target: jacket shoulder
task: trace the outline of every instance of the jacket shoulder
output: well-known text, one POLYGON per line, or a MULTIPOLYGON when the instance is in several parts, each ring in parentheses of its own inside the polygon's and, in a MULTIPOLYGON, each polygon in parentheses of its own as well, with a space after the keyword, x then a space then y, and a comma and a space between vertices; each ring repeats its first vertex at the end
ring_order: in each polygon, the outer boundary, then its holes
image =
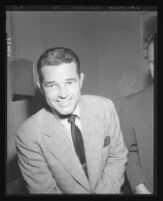
POLYGON ((108 114, 109 116, 114 112, 115 108, 114 110, 114 104, 112 100, 108 98, 102 96, 94 95, 83 95, 81 99, 81 103, 82 103, 84 109, 86 109, 91 113, 95 115, 103 116, 103 115, 107 116, 108 114))
POLYGON ((108 98, 102 96, 94 95, 82 95, 81 99, 82 101, 83 102, 89 104, 91 106, 92 104, 93 108, 96 104, 98 106, 105 105, 110 105, 112 107, 114 104, 112 100, 108 98))
POLYGON ((16 137, 25 138, 32 138, 30 137, 34 138, 34 135, 33 134, 37 132, 41 126, 42 124, 42 119, 44 111, 44 109, 39 110, 38 112, 34 114, 26 120, 25 121, 19 128, 17 131, 16 136, 16 137))
POLYGON ((142 96, 143 91, 140 91, 136 93, 128 96, 125 98, 127 104, 137 104, 142 96))

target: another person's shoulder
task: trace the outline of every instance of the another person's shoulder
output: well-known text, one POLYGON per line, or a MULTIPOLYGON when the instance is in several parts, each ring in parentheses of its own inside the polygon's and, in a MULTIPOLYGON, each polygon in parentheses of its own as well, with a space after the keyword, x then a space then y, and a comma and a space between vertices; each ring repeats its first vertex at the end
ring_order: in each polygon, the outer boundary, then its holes
POLYGON ((147 89, 143 89, 143 90, 137 92, 126 97, 125 96, 124 108, 126 112, 130 117, 133 112, 135 113, 140 106, 141 100, 142 102, 142 97, 143 97, 146 90, 147 89))
POLYGON ((144 92, 144 90, 140 91, 139 91, 126 97, 125 98, 127 104, 133 104, 131 103, 136 104, 137 104, 142 96, 142 95, 144 92))

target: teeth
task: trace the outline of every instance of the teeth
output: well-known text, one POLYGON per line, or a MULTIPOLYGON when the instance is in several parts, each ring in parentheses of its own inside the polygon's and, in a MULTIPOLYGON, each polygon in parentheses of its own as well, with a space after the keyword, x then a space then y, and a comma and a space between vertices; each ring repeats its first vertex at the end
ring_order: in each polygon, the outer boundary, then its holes
POLYGON ((65 101, 58 100, 57 102, 61 103, 65 103, 71 101, 69 100, 63 100, 65 101))
POLYGON ((61 104, 65 105, 63 104, 68 104, 70 102, 68 101, 59 101, 59 104, 63 105, 61 104))

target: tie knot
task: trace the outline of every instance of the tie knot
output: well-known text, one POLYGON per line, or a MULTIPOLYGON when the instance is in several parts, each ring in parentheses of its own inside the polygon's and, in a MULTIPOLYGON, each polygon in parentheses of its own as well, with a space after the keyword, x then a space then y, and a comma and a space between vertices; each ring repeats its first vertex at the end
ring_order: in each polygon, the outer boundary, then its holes
POLYGON ((68 122, 75 124, 75 121, 76 115, 73 114, 72 113, 68 119, 68 122))

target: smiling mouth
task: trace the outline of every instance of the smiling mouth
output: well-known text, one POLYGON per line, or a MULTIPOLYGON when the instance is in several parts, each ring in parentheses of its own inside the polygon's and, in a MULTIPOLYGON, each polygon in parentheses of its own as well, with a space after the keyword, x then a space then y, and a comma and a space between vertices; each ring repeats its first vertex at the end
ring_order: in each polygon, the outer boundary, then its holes
POLYGON ((64 106, 68 106, 70 102, 70 100, 65 100, 67 101, 58 101, 59 105, 64 106))

